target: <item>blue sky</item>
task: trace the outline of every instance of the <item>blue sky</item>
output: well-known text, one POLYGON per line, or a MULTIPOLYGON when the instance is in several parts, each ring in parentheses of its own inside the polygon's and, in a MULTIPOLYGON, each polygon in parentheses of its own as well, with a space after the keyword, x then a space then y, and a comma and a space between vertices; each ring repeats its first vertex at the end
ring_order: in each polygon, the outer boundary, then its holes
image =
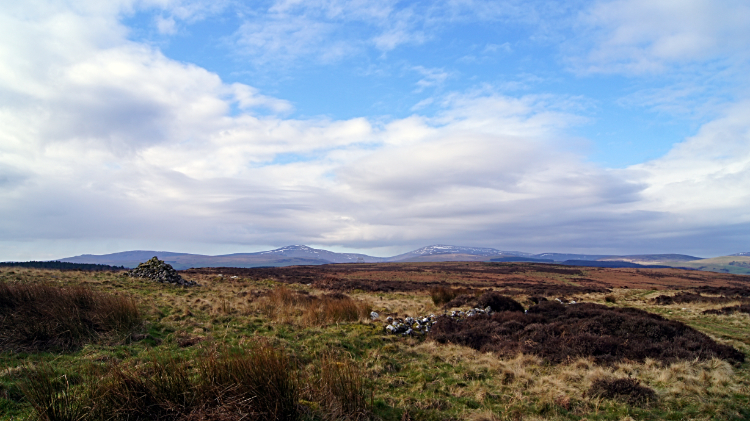
POLYGON ((404 118, 413 114, 432 115, 440 111, 439 97, 454 92, 488 90, 514 96, 533 94, 555 95, 578 103, 577 113, 587 118, 573 132, 589 141, 587 153, 589 160, 611 167, 623 167, 662 156, 676 143, 697 130, 701 117, 666 113, 632 98, 647 91, 678 83, 673 74, 660 72, 639 77, 619 74, 582 73, 565 55, 583 35, 575 32, 575 19, 585 11, 585 2, 575 8, 566 3, 526 2, 503 7, 501 2, 438 4, 431 2, 395 2, 380 13, 391 15, 408 14, 407 25, 388 45, 378 45, 378 38, 386 35, 383 20, 361 15, 354 19, 332 16, 325 6, 358 9, 360 4, 330 6, 335 3, 298 3, 281 13, 272 11, 277 4, 260 2, 251 7, 226 4, 199 21, 179 21, 159 8, 140 10, 125 18, 132 40, 154 45, 170 58, 198 65, 220 75, 224 82, 250 84, 265 93, 290 101, 294 108, 289 117, 306 118, 323 115, 335 119, 347 119, 365 116, 378 119, 404 118), (495 16, 482 14, 483 7, 494 9, 495 16), (284 27, 285 22, 295 22, 291 28, 284 27))
POLYGON ((37 1, 0 4, 0 260, 41 259, 136 249, 160 249, 211 254, 259 250, 293 243, 387 256, 436 242, 538 252, 725 254, 750 250, 750 82, 750 6, 744 1, 711 2, 706 0, 524 1, 365 2, 357 0, 279 1, 123 0, 108 2, 37 1))

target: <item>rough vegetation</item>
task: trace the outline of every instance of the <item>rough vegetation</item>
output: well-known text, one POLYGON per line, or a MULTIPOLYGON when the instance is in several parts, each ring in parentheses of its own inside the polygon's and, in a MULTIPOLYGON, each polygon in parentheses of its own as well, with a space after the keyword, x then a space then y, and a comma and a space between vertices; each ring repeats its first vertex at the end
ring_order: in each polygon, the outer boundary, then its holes
POLYGON ((750 304, 743 304, 741 305, 724 307, 719 309, 715 309, 705 310, 702 314, 712 314, 717 315, 726 314, 741 313, 750 314, 750 304))
POLYGON ((126 334, 141 323, 141 316, 133 299, 122 295, 104 294, 83 286, 61 287, 44 284, 25 284, 4 282, 0 281, 0 351, 14 351, 69 350, 74 349, 103 335, 126 334))
POLYGON ((729 346, 718 344, 707 336, 679 322, 666 320, 662 317, 641 310, 624 308, 611 308, 603 305, 587 303, 572 305, 564 305, 554 301, 546 301, 529 308, 527 312, 502 311, 491 315, 480 315, 462 320, 457 320, 447 317, 440 318, 430 331, 430 337, 440 343, 454 343, 464 345, 483 352, 494 352, 503 356, 511 356, 518 353, 533 354, 553 363, 558 363, 588 356, 599 363, 611 363, 624 360, 644 361, 648 358, 668 363, 680 360, 722 358, 737 364, 744 362, 744 354, 729 346))
MULTIPOLYGON (((201 288, 186 288, 120 273, 0 268, 0 284, 32 288, 42 286, 65 292, 80 289, 97 296, 130 300, 139 316, 130 329, 96 328, 73 345, 29 346, 15 340, 0 351, 0 420, 102 420, 106 419, 205 420, 263 420, 267 419, 421 421, 471 420, 563 420, 750 419, 750 368, 742 360, 750 350, 750 315, 739 312, 716 315, 703 312, 744 303, 738 290, 750 285, 750 277, 668 269, 618 269, 454 262, 401 264, 354 264, 258 269, 215 268, 179 272, 184 280, 199 283, 201 288), (733 298, 732 303, 693 302, 654 306, 652 298, 682 292, 733 298), (433 319, 453 318, 454 328, 442 342, 433 337, 433 319), (425 326, 423 335, 389 334, 385 326, 412 321, 411 329, 425 326), (698 290, 705 286, 722 290, 698 290)), ((33 309, 18 319, 17 326, 32 319, 33 309)), ((66 310, 56 314, 77 314, 66 310)))
POLYGON ((68 379, 56 373, 52 367, 46 366, 31 370, 21 385, 22 390, 40 418, 50 420, 64 419, 93 420, 266 420, 292 421, 300 419, 310 412, 315 412, 327 419, 346 420, 368 419, 370 412, 363 382, 359 372, 348 360, 322 358, 317 370, 311 373, 301 372, 285 352, 264 341, 251 346, 238 349, 211 350, 191 360, 154 357, 140 365, 118 364, 90 373, 83 389, 73 390, 68 379), (300 402, 304 394, 306 405, 300 402))
POLYGON ((706 296, 699 294, 687 292, 683 292, 673 295, 660 295, 654 298, 653 300, 655 304, 664 305, 690 303, 725 303, 733 300, 734 299, 722 296, 706 296))

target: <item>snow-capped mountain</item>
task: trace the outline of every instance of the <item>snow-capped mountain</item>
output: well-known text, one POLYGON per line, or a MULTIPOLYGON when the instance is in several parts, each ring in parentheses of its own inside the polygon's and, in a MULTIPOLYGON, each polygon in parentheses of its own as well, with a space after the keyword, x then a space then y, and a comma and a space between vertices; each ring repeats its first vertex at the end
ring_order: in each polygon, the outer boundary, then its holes
POLYGON ((302 245, 291 245, 268 251, 242 254, 232 254, 219 257, 264 256, 264 257, 277 256, 281 256, 289 258, 319 259, 329 263, 355 263, 359 262, 370 263, 384 261, 384 258, 369 256, 364 254, 350 253, 337 253, 322 249, 317 249, 302 245))
POLYGON ((388 258, 386 260, 390 262, 423 261, 453 260, 487 260, 491 257, 516 256, 529 256, 528 253, 504 251, 492 248, 470 247, 443 245, 438 244, 425 247, 406 253, 388 258))
MULTIPOLYGON (((682 255, 642 255, 620 256, 555 253, 535 254, 481 247, 469 247, 435 244, 391 257, 377 257, 355 253, 339 253, 302 245, 291 245, 272 250, 249 253, 239 253, 215 256, 158 251, 130 251, 101 255, 92 255, 88 254, 61 259, 62 262, 103 264, 115 266, 135 267, 140 263, 156 256, 179 269, 206 267, 247 267, 270 266, 312 265, 339 263, 415 262, 468 261, 512 261, 513 257, 523 258, 526 262, 530 259, 559 262, 570 260, 587 261, 603 260, 610 261, 633 261, 651 263, 664 260, 689 260, 698 258, 682 255)), ((733 256, 750 256, 749 252, 733 254, 733 256)))
POLYGON ((558 262, 569 260, 584 260, 595 261, 604 258, 610 257, 610 255, 596 255, 578 254, 556 253, 542 253, 540 254, 536 254, 530 257, 541 259, 549 259, 558 262))

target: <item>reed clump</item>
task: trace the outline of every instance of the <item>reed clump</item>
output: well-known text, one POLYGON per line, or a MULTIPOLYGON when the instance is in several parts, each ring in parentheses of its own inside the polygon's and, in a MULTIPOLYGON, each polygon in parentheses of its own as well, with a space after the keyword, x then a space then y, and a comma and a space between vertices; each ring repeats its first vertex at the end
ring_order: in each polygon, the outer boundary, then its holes
POLYGON ((287 353, 263 340, 248 348, 212 350, 192 359, 162 358, 155 357, 143 364, 113 364, 104 369, 94 367, 77 386, 47 367, 33 369, 22 385, 24 396, 31 404, 37 417, 45 421, 130 420, 233 420, 294 421, 312 414, 315 419, 358 420, 369 419, 371 413, 365 389, 363 372, 351 361, 324 357, 311 375, 306 374, 287 353), (301 391, 305 391, 306 402, 315 404, 304 406, 301 391))
POLYGON ((98 292, 84 286, 62 287, 44 284, 32 284, 0 282, 0 351, 30 352, 52 350, 68 351, 77 348, 101 335, 112 334, 125 334, 141 324, 142 318, 135 301, 131 297, 98 292))

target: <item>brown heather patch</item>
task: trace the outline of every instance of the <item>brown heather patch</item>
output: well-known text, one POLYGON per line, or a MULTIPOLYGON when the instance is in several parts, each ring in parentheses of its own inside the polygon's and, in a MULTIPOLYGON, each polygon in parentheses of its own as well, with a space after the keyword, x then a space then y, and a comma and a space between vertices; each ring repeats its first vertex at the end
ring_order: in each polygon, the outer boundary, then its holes
POLYGON ((641 405, 656 402, 656 394, 654 390, 641 384, 637 379, 627 378, 600 378, 593 381, 591 386, 587 392, 588 396, 612 399, 621 400, 631 405, 641 405))
POLYGON ((698 303, 711 303, 709 304, 724 303, 734 301, 734 299, 722 296, 707 296, 699 294, 687 292, 681 292, 674 295, 659 295, 653 299, 653 304, 666 305, 675 304, 698 303))
POLYGON ((742 305, 724 307, 719 309, 715 309, 707 310, 703 311, 703 314, 725 315, 728 314, 741 313, 750 314, 750 304, 740 304, 742 305))
POLYGON ((626 287, 632 289, 688 289, 702 287, 719 287, 750 288, 750 276, 670 269, 590 268, 528 263, 445 262, 433 263, 336 264, 316 266, 298 266, 271 268, 204 268, 187 270, 182 273, 191 276, 208 276, 220 274, 255 280, 272 279, 284 283, 310 284, 316 288, 346 291, 358 290, 376 292, 415 291, 428 291, 432 288, 509 288, 528 295, 541 295, 552 296, 607 292, 611 288, 626 287))
POLYGON ((451 302, 459 296, 473 297, 481 293, 481 290, 472 289, 470 288, 454 288, 443 286, 437 286, 439 287, 434 287, 429 290, 431 298, 434 304, 438 306, 451 302))
POLYGON ((660 316, 632 308, 614 308, 588 303, 565 306, 556 302, 547 301, 529 308, 528 314, 513 312, 502 312, 488 315, 479 315, 458 321, 447 317, 440 318, 430 333, 430 338, 441 343, 454 343, 464 345, 480 351, 493 352, 505 356, 519 353, 538 355, 548 361, 558 363, 584 357, 591 357, 599 363, 611 363, 624 360, 643 361, 649 357, 666 363, 682 360, 721 358, 736 364, 744 362, 744 354, 730 346, 718 344, 706 335, 680 322, 666 320, 660 316))

